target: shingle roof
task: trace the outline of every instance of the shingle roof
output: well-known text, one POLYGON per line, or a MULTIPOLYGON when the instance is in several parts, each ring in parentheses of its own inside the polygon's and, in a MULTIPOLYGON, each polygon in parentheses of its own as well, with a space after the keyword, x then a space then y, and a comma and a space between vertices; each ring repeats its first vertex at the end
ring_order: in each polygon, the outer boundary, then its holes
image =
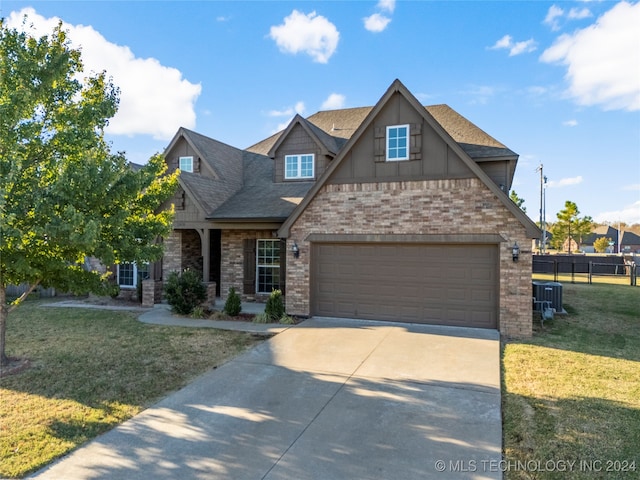
POLYGON ((240 190, 212 213, 208 218, 221 221, 242 220, 259 220, 283 221, 287 218, 313 185, 313 182, 274 183, 274 163, 272 159, 266 156, 249 152, 245 152, 243 160, 244 164, 244 184, 240 190))
MULTIPOLYGON (((313 186, 313 182, 294 182, 274 183, 273 160, 268 156, 283 134, 290 128, 291 123, 289 127, 249 147, 243 152, 191 131, 185 130, 206 158, 217 159, 211 166, 223 178, 238 176, 238 165, 241 165, 243 183, 233 195, 227 196, 221 205, 213 206, 218 186, 213 183, 206 185, 203 180, 200 184, 186 177, 195 190, 203 194, 203 201, 208 207, 208 218, 219 221, 266 220, 283 221, 291 214, 296 206, 313 186), (217 161, 223 158, 233 158, 222 165, 217 161)), ((518 156, 512 151, 446 105, 425 106, 425 108, 462 149, 473 159, 518 156)), ((293 118, 312 131, 328 152, 337 153, 353 135, 374 107, 360 107, 344 109, 321 111, 306 118, 293 118)))
POLYGON ((181 172, 180 180, 185 188, 189 192, 207 216, 242 187, 243 173, 243 151, 182 127, 175 138, 182 136, 193 146, 202 160, 210 170, 214 172, 216 178, 207 177, 195 173, 181 172))
MULTIPOLYGON (((447 105, 442 104, 424 107, 444 129, 463 149, 470 157, 475 159, 505 156, 509 157, 518 155, 447 105)), ((374 107, 360 107, 355 108, 321 111, 310 116, 306 119, 327 135, 333 137, 339 150, 362 123, 374 107)), ((248 151, 267 155, 284 131, 283 130, 262 141, 247 148, 248 151)))
POLYGON ((242 177, 242 163, 243 151, 241 150, 185 128, 182 128, 182 132, 185 136, 202 156, 204 160, 220 179, 224 179, 233 183, 235 181, 239 184, 242 177))

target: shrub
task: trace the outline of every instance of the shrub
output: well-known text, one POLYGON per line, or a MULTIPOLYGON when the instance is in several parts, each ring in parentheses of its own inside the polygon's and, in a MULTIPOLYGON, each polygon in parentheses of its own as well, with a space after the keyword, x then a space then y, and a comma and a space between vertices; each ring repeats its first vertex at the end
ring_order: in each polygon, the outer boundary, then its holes
POLYGON ((173 311, 179 314, 186 315, 190 314, 196 306, 200 305, 206 298, 206 288, 202 283, 199 274, 186 268, 180 276, 176 271, 170 273, 164 289, 167 300, 173 311))
POLYGON ((263 312, 254 316, 252 322, 258 324, 263 324, 270 323, 271 320, 265 312, 263 312))
POLYGON ((231 316, 235 316, 239 315, 242 309, 241 304, 241 300, 234 287, 231 287, 227 298, 225 303, 224 310, 225 313, 231 316))
POLYGON ((192 318, 197 319, 201 319, 205 317, 205 311, 203 307, 201 306, 195 306, 190 315, 191 317, 192 318))
POLYGON ((267 301, 265 309, 265 313, 269 318, 273 322, 278 322, 285 314, 285 309, 281 290, 277 289, 272 291, 268 300, 267 301))
POLYGON ((110 297, 114 299, 118 297, 120 293, 120 286, 116 284, 112 284, 107 287, 107 292, 110 297))
POLYGON ((279 319, 279 323, 282 324, 291 325, 295 324, 295 318, 285 314, 279 319))

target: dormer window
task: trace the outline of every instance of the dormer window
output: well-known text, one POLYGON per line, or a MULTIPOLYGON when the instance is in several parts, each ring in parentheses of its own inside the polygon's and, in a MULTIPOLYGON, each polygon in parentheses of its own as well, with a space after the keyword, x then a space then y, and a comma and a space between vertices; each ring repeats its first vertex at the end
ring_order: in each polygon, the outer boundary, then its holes
POLYGON ((301 155, 285 155, 285 179, 310 179, 314 178, 314 154, 305 154, 301 155))
POLYGON ((193 156, 184 156, 179 158, 179 167, 181 171, 186 172, 193 172, 193 156))
POLYGON ((410 125, 397 125, 395 126, 388 126, 386 129, 386 161, 394 161, 409 160, 409 137, 410 125))

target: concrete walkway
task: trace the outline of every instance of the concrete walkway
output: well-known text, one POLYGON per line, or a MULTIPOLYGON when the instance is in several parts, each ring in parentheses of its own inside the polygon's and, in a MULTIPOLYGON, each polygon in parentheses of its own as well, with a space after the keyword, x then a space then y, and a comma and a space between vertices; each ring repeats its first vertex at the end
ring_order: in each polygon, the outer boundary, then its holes
MULTIPOLYGON (((285 330, 291 326, 277 323, 259 324, 248 321, 235 321, 198 319, 172 314, 169 304, 157 304, 152 308, 92 304, 75 300, 67 300, 44 304, 43 307, 54 307, 104 309, 119 311, 131 311, 140 313, 139 320, 144 323, 167 326, 175 326, 205 328, 211 328, 240 331, 263 334, 276 334, 285 330)), ((265 305, 260 303, 242 302, 242 313, 255 314, 264 312, 265 305)))
POLYGON ((497 331, 321 318, 314 318, 285 330, 242 355, 198 378, 194 382, 32 477, 40 479, 306 479, 348 479, 501 478, 501 434, 499 339, 497 331))

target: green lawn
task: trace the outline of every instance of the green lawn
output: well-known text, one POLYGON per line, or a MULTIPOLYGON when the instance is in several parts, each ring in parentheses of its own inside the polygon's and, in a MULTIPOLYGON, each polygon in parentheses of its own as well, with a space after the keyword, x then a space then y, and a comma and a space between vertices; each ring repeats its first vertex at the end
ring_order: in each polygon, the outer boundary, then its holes
POLYGON ((186 385, 190 379, 224 362, 260 340, 249 334, 208 329, 151 326, 138 322, 133 313, 73 308, 43 308, 40 301, 30 301, 10 313, 7 332, 7 354, 11 357, 29 358, 31 367, 21 373, 0 378, 0 478, 24 476, 133 416, 168 393, 186 385))
POLYGON ((540 327, 539 316, 534 316, 534 337, 527 340, 506 342, 503 347, 503 416, 505 467, 505 479, 640 478, 640 288, 621 285, 586 285, 563 283, 563 299, 568 315, 560 316, 540 327))

